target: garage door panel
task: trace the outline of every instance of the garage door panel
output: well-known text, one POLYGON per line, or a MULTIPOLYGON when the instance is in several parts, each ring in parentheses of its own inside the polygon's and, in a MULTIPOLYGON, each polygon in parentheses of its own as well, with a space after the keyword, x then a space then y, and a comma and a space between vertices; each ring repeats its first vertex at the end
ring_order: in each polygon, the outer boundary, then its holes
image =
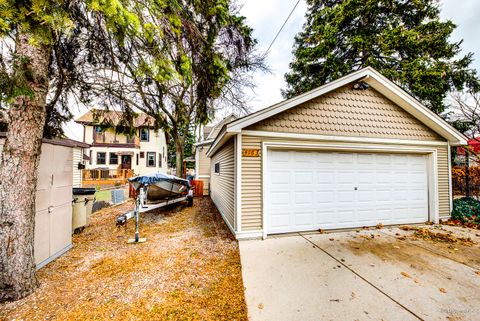
POLYGON ((294 174, 294 180, 295 184, 299 184, 301 185, 308 184, 312 184, 314 179, 314 176, 313 171, 295 171, 294 174))
POLYGON ((272 191, 270 194, 271 198, 270 203, 271 201, 272 206, 283 205, 287 205, 287 207, 290 203, 290 192, 286 192, 282 191, 278 192, 276 191, 272 191))
POLYGON ((335 197, 335 193, 333 191, 329 190, 330 191, 317 191, 315 195, 316 200, 317 204, 332 204, 332 199, 333 201, 335 197))
POLYGON ((349 204, 353 203, 355 200, 355 194, 353 190, 351 189, 347 190, 339 190, 336 194, 336 200, 340 205, 349 204))
POLYGON ((280 151, 268 150, 266 191, 268 233, 276 233, 335 228, 347 228, 382 224, 400 224, 422 222, 428 220, 428 191, 427 158, 423 155, 367 153, 355 153, 280 151))
POLYGON ((314 206, 313 191, 298 191, 294 192, 294 197, 295 205, 298 206, 303 205, 314 206))
POLYGON ((286 231, 292 224, 290 223, 291 213, 289 212, 282 212, 276 211, 276 215, 270 217, 270 221, 272 228, 272 232, 279 231, 286 231))
POLYGON ((281 170, 271 170, 269 179, 271 184, 273 185, 284 184, 290 184, 290 177, 289 173, 281 170))
POLYGON ((295 222, 295 226, 299 227, 303 226, 307 227, 312 226, 314 222, 313 217, 314 219, 314 211, 312 210, 306 210, 304 211, 295 211, 295 216, 294 214, 295 222))
POLYGON ((316 172, 317 180, 317 184, 333 184, 334 182, 334 173, 331 171, 324 170, 320 170, 316 172))
POLYGON ((355 183, 352 180, 354 177, 355 172, 352 170, 339 170, 335 172, 336 182, 339 184, 347 184, 351 185, 355 183))

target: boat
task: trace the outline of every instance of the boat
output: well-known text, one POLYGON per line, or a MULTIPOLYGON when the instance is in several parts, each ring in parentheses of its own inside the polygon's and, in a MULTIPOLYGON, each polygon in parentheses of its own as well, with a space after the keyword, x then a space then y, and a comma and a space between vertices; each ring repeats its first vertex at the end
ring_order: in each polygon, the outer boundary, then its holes
POLYGON ((137 192, 143 187, 146 189, 146 200, 149 204, 183 196, 191 189, 190 183, 188 180, 171 175, 159 173, 154 174, 138 176, 130 178, 129 181, 133 186, 137 192))

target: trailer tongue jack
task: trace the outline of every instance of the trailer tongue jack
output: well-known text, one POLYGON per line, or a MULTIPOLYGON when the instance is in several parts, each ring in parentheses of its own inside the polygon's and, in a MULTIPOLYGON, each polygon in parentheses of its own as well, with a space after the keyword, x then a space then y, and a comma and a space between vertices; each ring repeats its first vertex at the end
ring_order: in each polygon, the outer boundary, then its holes
MULTIPOLYGON (((143 197, 140 196, 136 198, 135 209, 134 208, 135 223, 135 235, 134 239, 130 239, 126 242, 129 244, 132 244, 145 243, 147 239, 145 238, 140 238, 139 235, 139 225, 140 207, 143 200, 143 197)), ((140 194, 144 194, 143 187, 140 192, 140 194)), ((118 223, 118 218, 117 221, 118 223)))

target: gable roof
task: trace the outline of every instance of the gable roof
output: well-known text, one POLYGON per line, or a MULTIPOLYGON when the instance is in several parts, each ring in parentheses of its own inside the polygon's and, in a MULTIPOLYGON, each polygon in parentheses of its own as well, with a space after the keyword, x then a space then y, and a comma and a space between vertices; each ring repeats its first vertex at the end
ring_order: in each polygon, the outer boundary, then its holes
POLYGON ((465 145, 468 139, 440 117, 424 106, 409 94, 371 67, 366 67, 308 92, 294 97, 235 120, 225 125, 215 139, 215 140, 206 155, 210 155, 234 134, 241 133, 242 129, 278 114, 335 90, 341 87, 354 82, 363 81, 409 113, 434 131, 453 145, 465 145))
POLYGON ((211 126, 204 126, 203 131, 204 135, 202 140, 194 144, 194 146, 201 146, 208 145, 214 142, 215 139, 225 124, 229 123, 238 118, 234 113, 232 113, 225 117, 217 123, 211 126))
MULTIPOLYGON (((92 109, 80 117, 75 120, 75 122, 85 125, 99 125, 107 123, 113 126, 119 125, 123 116, 123 112, 119 111, 111 110, 108 111, 99 109, 92 109)), ((151 127, 155 124, 154 118, 144 113, 138 113, 134 121, 134 127, 151 127)))
POLYGON ((239 118, 234 114, 232 113, 221 120, 221 121, 214 125, 209 133, 209 135, 204 139, 207 140, 208 140, 216 138, 216 137, 224 125, 229 123, 239 118))

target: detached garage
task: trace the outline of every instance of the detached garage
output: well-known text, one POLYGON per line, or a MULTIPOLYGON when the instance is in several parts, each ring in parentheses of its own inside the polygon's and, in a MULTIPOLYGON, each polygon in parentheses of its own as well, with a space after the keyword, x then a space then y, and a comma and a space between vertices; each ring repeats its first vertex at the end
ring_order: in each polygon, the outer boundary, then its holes
POLYGON ((211 159, 211 196, 229 227, 237 238, 265 237, 271 234, 368 226, 431 222, 450 216, 451 206, 450 167, 450 147, 467 144, 465 137, 393 83, 371 68, 365 68, 311 91, 226 124, 217 136, 207 154, 211 159))

